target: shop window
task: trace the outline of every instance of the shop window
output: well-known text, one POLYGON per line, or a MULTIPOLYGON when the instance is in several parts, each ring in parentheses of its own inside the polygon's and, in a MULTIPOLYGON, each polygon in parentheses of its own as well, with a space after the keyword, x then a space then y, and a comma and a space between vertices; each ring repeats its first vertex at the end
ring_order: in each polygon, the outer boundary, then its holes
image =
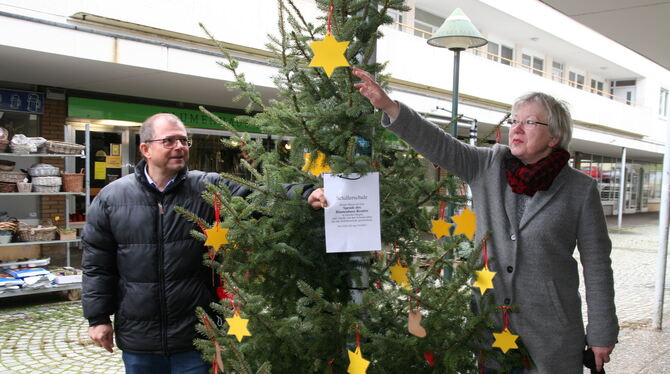
POLYGON ((9 134, 9 139, 17 134, 21 134, 32 137, 35 136, 39 136, 38 120, 38 116, 35 114, 24 113, 20 112, 0 111, 0 126, 6 129, 9 134))

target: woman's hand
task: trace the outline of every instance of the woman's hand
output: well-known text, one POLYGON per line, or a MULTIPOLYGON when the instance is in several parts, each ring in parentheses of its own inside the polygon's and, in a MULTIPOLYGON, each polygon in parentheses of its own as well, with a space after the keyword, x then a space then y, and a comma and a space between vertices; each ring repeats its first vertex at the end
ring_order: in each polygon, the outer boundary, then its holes
POLYGON ((592 349, 595 358, 596 368, 599 371, 601 371, 604 363, 610 362, 610 356, 615 346, 600 347, 596 346, 588 346, 592 349))
POLYGON ((363 82, 354 84, 354 87, 358 88, 360 93, 370 101, 370 102, 375 108, 383 110, 389 117, 391 121, 394 121, 398 116, 400 110, 399 105, 388 96, 381 87, 368 72, 358 68, 353 68, 352 72, 356 77, 360 78, 363 82))

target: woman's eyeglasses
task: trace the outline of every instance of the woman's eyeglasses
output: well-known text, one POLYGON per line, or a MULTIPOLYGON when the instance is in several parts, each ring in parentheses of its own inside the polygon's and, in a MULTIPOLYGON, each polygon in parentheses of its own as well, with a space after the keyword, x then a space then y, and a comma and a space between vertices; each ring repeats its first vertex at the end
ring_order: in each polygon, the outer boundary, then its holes
POLYGON ((182 146, 187 147, 191 147, 192 143, 192 139, 189 137, 164 137, 166 138, 147 140, 146 139, 145 143, 160 141, 164 148, 169 149, 174 148, 177 144, 178 141, 182 146))
POLYGON ((522 124, 524 129, 525 128, 534 128, 538 125, 550 126, 549 125, 549 124, 529 119, 528 119, 524 121, 520 121, 516 119, 507 119, 506 123, 511 127, 514 128, 522 124))

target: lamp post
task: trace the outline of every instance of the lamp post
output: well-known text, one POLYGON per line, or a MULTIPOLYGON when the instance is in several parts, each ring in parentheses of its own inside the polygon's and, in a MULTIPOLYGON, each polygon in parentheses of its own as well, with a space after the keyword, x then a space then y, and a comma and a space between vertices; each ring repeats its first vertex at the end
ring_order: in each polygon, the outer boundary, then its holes
MULTIPOLYGON (((479 32, 470 20, 460 8, 456 8, 432 37, 427 40, 429 45, 437 47, 446 48, 454 52, 453 81, 451 121, 452 120, 451 135, 457 138, 459 77, 460 52, 470 48, 476 48, 487 44, 488 42, 479 32)), ((452 270, 451 266, 444 268, 444 277, 448 279, 451 278, 452 270)), ((448 208, 448 216, 451 217, 455 211, 451 203, 448 208)), ((448 191, 453 195, 454 191, 448 191)))
POLYGON ((446 48, 454 52, 453 82, 452 105, 452 124, 451 133, 455 138, 457 135, 458 101, 460 52, 470 48, 476 48, 487 44, 488 42, 479 32, 470 20, 460 8, 456 8, 432 37, 427 40, 428 44, 437 47, 446 48))

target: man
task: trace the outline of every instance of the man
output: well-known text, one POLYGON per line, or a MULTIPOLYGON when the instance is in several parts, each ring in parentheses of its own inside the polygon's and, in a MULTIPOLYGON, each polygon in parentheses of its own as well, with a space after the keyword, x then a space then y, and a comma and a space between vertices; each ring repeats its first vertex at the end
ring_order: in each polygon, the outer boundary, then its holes
MULTIPOLYGON (((82 302, 85 316, 89 321, 89 335, 95 344, 112 353, 114 332, 118 346, 123 350, 123 358, 127 373, 208 373, 208 367, 194 347, 192 341, 196 337, 194 309, 198 306, 205 307, 216 298, 210 270, 202 265, 203 244, 189 235, 193 225, 173 210, 174 206, 180 206, 208 220, 213 220, 213 209, 199 197, 206 183, 217 184, 222 181, 230 190, 233 196, 246 196, 253 192, 246 187, 222 178, 217 174, 188 170, 187 165, 191 141, 182 122, 173 114, 161 113, 152 116, 145 121, 140 130, 140 150, 144 159, 137 164, 134 174, 123 177, 102 189, 91 205, 83 235, 83 291, 82 302), (113 329, 110 318, 112 313, 115 317, 113 329)), ((325 199, 320 191, 315 193, 310 185, 303 194, 314 208, 323 207, 325 199)))

